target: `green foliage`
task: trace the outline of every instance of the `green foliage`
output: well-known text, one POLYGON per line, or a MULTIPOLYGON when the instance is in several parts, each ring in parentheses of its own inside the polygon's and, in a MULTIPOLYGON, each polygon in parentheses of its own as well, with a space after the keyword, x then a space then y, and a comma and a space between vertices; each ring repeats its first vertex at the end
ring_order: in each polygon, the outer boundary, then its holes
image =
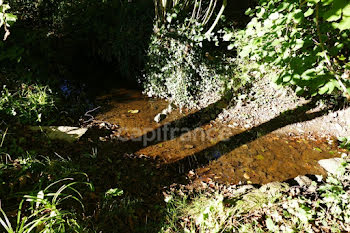
POLYGON ((0 217, 0 223, 7 233, 12 233, 49 232, 87 232, 78 223, 75 217, 74 213, 61 209, 60 206, 65 202, 72 200, 78 201, 82 205, 81 201, 82 197, 79 191, 75 188, 79 183, 70 178, 66 178, 53 183, 43 190, 41 190, 34 195, 25 195, 24 200, 20 203, 17 215, 16 227, 14 228, 3 210, 0 208, 3 217, 0 217), (24 201, 29 202, 30 207, 26 209, 23 208, 24 201), (62 185, 56 189, 58 190, 51 193, 52 188, 60 184, 62 185))
POLYGON ((0 112, 1 116, 14 117, 22 123, 30 123, 41 122, 44 115, 46 116, 51 111, 54 106, 53 94, 51 90, 48 86, 43 86, 35 84, 31 85, 22 84, 14 87, 16 89, 9 89, 6 85, 2 86, 2 90, 0 94, 0 112))
POLYGON ((340 142, 340 147, 346 149, 350 150, 350 137, 339 137, 338 139, 340 142))
POLYGON ((153 10, 151 1, 138 1, 116 0, 100 1, 78 0, 73 2, 66 0, 43 1, 37 0, 30 1, 24 0, 11 0, 11 5, 18 15, 18 25, 13 32, 14 36, 11 46, 12 51, 18 51, 14 47, 19 47, 25 50, 21 53, 23 66, 28 66, 35 71, 39 70, 42 76, 51 77, 55 72, 76 79, 96 78, 98 69, 103 69, 102 65, 113 68, 123 78, 133 78, 138 75, 143 66, 145 52, 152 29, 153 10), (34 42, 41 40, 40 45, 34 42), (91 75, 91 70, 96 72, 91 75))
POLYGON ((167 15, 168 21, 159 27, 152 36, 147 55, 147 63, 145 69, 143 81, 146 95, 168 99, 181 107, 188 107, 193 108, 207 105, 220 98, 226 87, 226 80, 231 78, 234 67, 230 66, 229 59, 223 54, 211 49, 214 44, 218 45, 218 38, 212 33, 208 35, 205 31, 205 27, 201 22, 193 21, 186 15, 181 17, 181 10, 175 10, 167 15))
POLYGON ((123 195, 123 190, 122 190, 118 188, 116 188, 112 189, 114 188, 110 189, 105 193, 105 196, 108 200, 108 198, 117 197, 123 195))
POLYGON ((279 0, 267 1, 261 0, 259 5, 253 10, 249 9, 246 13, 253 17, 245 30, 236 31, 225 29, 224 40, 232 42, 227 49, 236 48, 238 58, 249 61, 257 65, 262 74, 267 70, 272 70, 276 71, 275 80, 278 84, 295 86, 297 94, 313 95, 333 94, 339 92, 348 97, 350 92, 350 82, 348 73, 350 65, 350 34, 348 22, 350 3, 342 0, 318 1, 305 1, 301 3, 297 0, 279 0))
POLYGON ((2 1, 4 0, 0 0, 0 28, 3 27, 5 32, 3 39, 4 40, 6 40, 10 33, 9 29, 10 25, 16 21, 17 17, 11 13, 5 12, 10 9, 10 8, 9 4, 6 4, 2 1))

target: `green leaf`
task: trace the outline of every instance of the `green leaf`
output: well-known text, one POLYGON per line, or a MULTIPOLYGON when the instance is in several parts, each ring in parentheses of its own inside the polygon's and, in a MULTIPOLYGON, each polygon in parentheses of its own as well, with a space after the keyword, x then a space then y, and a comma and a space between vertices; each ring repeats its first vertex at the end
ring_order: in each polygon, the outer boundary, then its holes
POLYGON ((227 46, 227 48, 228 50, 232 50, 234 48, 234 44, 231 44, 227 46))
POLYGON ((312 8, 309 8, 304 14, 305 17, 308 17, 312 15, 314 11, 312 8))
POLYGON ((293 15, 293 17, 294 21, 298 24, 301 23, 304 18, 304 15, 301 9, 298 9, 298 11, 297 9, 293 15))
POLYGON ((223 37, 223 40, 226 41, 230 41, 232 39, 233 35, 233 34, 231 31, 230 33, 226 33, 223 37))
POLYGON ((333 23, 332 26, 340 30, 341 31, 345 30, 350 29, 350 16, 343 16, 342 20, 338 23, 333 23))
POLYGON ((341 18, 343 9, 349 4, 347 0, 334 0, 332 7, 332 8, 324 13, 323 16, 327 22, 333 22, 338 20, 341 18))
POLYGON ((308 3, 316 4, 321 1, 319 0, 307 0, 308 3))
POLYGON ((11 22, 15 22, 17 20, 17 16, 14 15, 10 13, 6 13, 6 20, 11 22))
POLYGON ((105 194, 106 197, 114 197, 121 196, 123 194, 123 190, 122 190, 118 188, 112 188, 108 190, 105 194))
POLYGON ((269 230, 273 232, 276 231, 276 227, 272 219, 271 218, 267 218, 266 221, 266 226, 268 229, 269 230))

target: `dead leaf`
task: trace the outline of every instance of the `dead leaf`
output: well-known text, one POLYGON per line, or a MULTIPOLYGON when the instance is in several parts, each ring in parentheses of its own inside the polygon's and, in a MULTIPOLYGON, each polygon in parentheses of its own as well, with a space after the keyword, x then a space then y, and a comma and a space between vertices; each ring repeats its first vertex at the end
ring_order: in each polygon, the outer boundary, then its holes
POLYGON ((183 147, 185 147, 185 149, 193 149, 195 147, 193 145, 187 144, 183 147))
POLYGON ((250 176, 246 173, 244 173, 243 177, 248 180, 250 179, 250 176))
POLYGON ((136 114, 140 112, 140 110, 129 110, 128 113, 136 114))

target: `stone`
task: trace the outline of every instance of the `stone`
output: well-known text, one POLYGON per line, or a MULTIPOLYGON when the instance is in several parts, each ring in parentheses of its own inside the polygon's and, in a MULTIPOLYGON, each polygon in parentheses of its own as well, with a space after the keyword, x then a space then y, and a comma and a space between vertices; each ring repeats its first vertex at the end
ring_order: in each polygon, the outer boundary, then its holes
POLYGON ((85 134, 88 129, 89 128, 83 128, 67 126, 30 126, 29 129, 33 131, 40 131, 45 133, 50 139, 55 140, 63 140, 68 142, 72 142, 76 141, 85 134))
POLYGON ((170 103, 167 108, 164 109, 158 114, 154 117, 154 121, 158 123, 159 123, 164 120, 167 116, 169 114, 170 114, 173 109, 172 105, 170 103))
POLYGON ((167 116, 167 115, 161 113, 157 114, 154 118, 154 121, 158 123, 159 123, 164 120, 167 116))
POLYGON ((331 159, 326 159, 320 160, 318 161, 319 165, 323 168, 328 172, 332 174, 336 174, 338 169, 341 165, 342 160, 340 159, 342 158, 329 158, 331 159))
POLYGON ((298 176, 293 179, 300 185, 298 186, 304 187, 308 187, 312 185, 312 180, 306 176, 298 175, 300 176, 298 176))

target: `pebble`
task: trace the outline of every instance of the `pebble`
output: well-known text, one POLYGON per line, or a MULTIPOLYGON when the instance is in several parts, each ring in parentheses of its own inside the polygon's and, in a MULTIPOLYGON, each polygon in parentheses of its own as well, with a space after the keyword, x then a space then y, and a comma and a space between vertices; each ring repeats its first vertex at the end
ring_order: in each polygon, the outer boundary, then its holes
POLYGON ((250 179, 250 176, 246 173, 244 173, 243 177, 248 180, 250 179))
POLYGON ((244 127, 246 129, 251 128, 251 125, 249 124, 245 124, 244 127))

